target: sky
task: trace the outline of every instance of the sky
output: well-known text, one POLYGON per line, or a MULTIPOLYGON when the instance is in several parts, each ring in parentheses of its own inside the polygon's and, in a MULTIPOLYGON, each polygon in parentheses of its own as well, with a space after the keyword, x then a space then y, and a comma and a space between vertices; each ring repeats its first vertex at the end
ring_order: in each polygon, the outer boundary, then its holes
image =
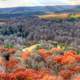
POLYGON ((80 5, 80 0, 0 0, 0 8, 11 7, 25 6, 48 6, 61 5, 80 5))

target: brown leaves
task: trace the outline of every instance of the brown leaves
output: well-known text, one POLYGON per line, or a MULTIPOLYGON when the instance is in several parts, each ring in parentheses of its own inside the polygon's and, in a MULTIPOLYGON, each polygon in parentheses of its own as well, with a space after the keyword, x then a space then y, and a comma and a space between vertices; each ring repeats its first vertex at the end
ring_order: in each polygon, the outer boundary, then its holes
POLYGON ((9 61, 4 65, 8 68, 11 68, 15 66, 19 63, 17 60, 13 59, 9 61))

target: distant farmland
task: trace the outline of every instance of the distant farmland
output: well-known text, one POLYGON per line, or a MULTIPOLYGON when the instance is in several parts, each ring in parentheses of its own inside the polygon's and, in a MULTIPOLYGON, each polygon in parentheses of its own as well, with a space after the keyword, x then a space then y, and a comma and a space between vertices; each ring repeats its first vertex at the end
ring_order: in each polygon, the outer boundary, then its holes
POLYGON ((46 14, 38 16, 40 19, 61 19, 74 18, 80 18, 80 13, 71 14, 69 13, 52 13, 50 14, 46 14))

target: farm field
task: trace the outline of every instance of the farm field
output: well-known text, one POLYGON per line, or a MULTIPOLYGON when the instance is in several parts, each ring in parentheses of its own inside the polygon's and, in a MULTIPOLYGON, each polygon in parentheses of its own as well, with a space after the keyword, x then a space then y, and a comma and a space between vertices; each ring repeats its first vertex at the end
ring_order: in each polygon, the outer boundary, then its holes
POLYGON ((74 18, 80 18, 80 13, 72 13, 74 14, 66 13, 52 13, 50 14, 51 13, 48 14, 40 15, 39 18, 44 19, 48 19, 46 20, 53 19, 61 19, 74 18))

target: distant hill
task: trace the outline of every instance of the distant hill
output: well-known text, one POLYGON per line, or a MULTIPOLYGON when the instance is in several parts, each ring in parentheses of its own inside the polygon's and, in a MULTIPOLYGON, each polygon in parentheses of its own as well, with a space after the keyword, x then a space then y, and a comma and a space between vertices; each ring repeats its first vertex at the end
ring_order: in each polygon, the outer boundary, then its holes
POLYGON ((71 11, 69 12, 73 11, 72 12, 76 11, 80 11, 80 6, 78 5, 73 6, 75 5, 65 5, 63 6, 43 6, 29 7, 20 7, 6 8, 0 8, 0 14, 6 14, 4 13, 10 14, 23 13, 27 12, 25 13, 35 12, 33 13, 37 12, 41 12, 45 13, 46 11, 46 13, 50 12, 54 12, 58 11, 56 12, 67 11, 71 11))
POLYGON ((32 15, 38 15, 50 13, 60 13, 64 12, 73 13, 80 12, 80 5, 72 6, 74 5, 65 5, 63 6, 43 6, 29 7, 20 7, 6 8, 0 8, 0 17, 4 17, 2 16, 7 17, 8 17, 12 16, 10 17, 14 16, 12 17, 17 16, 23 16, 21 15, 25 16, 29 15, 27 16, 32 15), (6 15, 5 16, 5 14, 6 14, 6 15))

